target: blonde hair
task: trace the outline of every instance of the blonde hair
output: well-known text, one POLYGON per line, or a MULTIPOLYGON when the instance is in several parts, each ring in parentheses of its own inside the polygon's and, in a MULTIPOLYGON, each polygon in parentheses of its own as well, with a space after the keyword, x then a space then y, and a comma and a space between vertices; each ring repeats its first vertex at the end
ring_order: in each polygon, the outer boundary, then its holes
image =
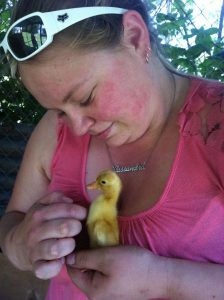
MULTIPOLYGON (((96 50, 117 47, 121 45, 121 39, 123 32, 122 15, 115 15, 107 14, 105 15, 88 18, 71 26, 62 32, 54 36, 54 43, 64 43, 68 46, 78 49, 96 50)), ((155 33, 150 21, 146 3, 141 0, 63 0, 38 0, 40 1, 32 0, 19 0, 15 8, 11 19, 11 23, 28 14, 38 11, 44 12, 77 7, 100 6, 104 6, 121 7, 130 10, 134 10, 139 13, 148 27, 152 51, 158 56, 165 67, 171 71, 175 70, 163 56, 155 33)), ((17 62, 12 57, 10 60, 11 73, 15 78, 17 67, 17 62)))

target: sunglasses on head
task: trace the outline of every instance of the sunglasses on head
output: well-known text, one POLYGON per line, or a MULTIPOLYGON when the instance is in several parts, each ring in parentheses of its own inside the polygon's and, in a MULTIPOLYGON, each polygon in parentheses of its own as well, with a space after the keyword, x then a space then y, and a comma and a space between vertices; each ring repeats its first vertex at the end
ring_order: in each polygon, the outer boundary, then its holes
POLYGON ((98 15, 111 14, 124 14, 127 10, 122 8, 114 7, 105 7, 88 7, 74 8, 43 13, 39 12, 32 13, 21 18, 11 25, 0 45, 4 50, 6 55, 8 51, 18 61, 24 61, 36 55, 52 43, 54 35, 74 24, 85 19, 98 15))

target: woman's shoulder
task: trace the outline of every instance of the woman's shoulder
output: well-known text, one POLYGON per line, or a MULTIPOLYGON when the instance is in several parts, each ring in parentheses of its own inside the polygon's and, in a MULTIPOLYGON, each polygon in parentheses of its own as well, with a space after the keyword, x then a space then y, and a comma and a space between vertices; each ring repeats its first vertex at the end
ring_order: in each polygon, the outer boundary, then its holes
POLYGON ((57 142, 57 136, 58 120, 57 113, 53 111, 47 111, 36 126, 27 144, 25 155, 29 157, 29 156, 39 164, 41 169, 42 167, 49 177, 50 175, 50 166, 53 155, 57 142))
POLYGON ((183 109, 187 109, 189 111, 200 111, 202 107, 207 104, 213 104, 218 101, 222 101, 224 97, 224 83, 219 81, 197 77, 194 77, 190 78, 190 84, 188 94, 186 98, 185 107, 184 105, 183 109))
POLYGON ((42 135, 43 139, 48 133, 54 133, 58 123, 58 117, 57 112, 53 111, 54 110, 50 111, 50 110, 45 113, 36 126, 34 130, 32 135, 38 135, 36 136, 42 135))
POLYGON ((178 122, 180 126, 180 132, 185 136, 189 136, 202 135, 206 144, 210 145, 216 143, 216 147, 223 147, 220 143, 224 141, 224 87, 224 83, 212 80, 208 80, 199 78, 192 78, 191 83, 188 94, 185 103, 180 112, 178 122), (220 138, 222 134, 223 138, 219 141, 218 135, 220 138))
POLYGON ((26 212, 34 203, 38 199, 45 195, 47 190, 47 187, 50 181, 50 169, 51 161, 56 143, 56 132, 57 120, 55 112, 47 112, 39 122, 35 128, 27 144, 15 183, 10 201, 7 209, 10 211, 14 210, 26 212))

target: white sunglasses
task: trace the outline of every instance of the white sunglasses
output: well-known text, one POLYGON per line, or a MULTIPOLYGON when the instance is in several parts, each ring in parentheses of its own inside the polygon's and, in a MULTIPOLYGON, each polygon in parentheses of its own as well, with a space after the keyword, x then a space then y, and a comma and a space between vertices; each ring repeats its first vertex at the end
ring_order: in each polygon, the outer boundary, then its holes
POLYGON ((35 12, 21 18, 11 25, 0 45, 4 50, 6 55, 8 51, 18 61, 24 61, 36 55, 52 43, 54 35, 74 24, 90 17, 107 14, 124 14, 128 10, 117 7, 107 7, 88 7, 74 8, 61 10, 42 13, 40 12, 35 12))

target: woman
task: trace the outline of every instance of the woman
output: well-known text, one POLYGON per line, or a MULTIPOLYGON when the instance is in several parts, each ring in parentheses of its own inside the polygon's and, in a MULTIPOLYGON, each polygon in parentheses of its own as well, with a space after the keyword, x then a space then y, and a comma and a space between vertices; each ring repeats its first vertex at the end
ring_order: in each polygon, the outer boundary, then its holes
POLYGON ((47 1, 19 0, 8 34, 2 43, 5 50, 10 52, 22 82, 38 101, 48 111, 36 128, 28 144, 7 211, 1 222, 1 247, 11 262, 20 270, 32 270, 40 279, 52 278, 47 299, 170 299, 224 299, 224 254, 223 161, 223 118, 222 105, 224 86, 219 83, 181 75, 171 69, 160 57, 152 31, 147 28, 148 19, 146 9, 142 1, 115 1, 111 0, 93 1, 47 1), (87 192, 84 186, 95 178, 100 170, 112 168, 119 173, 123 183, 123 188, 119 204, 119 223, 122 246, 101 249, 76 251, 79 244, 78 236, 85 233, 84 223, 89 205, 96 195, 87 192), (37 11, 58 12, 40 15, 37 11), (77 7, 89 7, 79 10, 65 10, 77 7))

